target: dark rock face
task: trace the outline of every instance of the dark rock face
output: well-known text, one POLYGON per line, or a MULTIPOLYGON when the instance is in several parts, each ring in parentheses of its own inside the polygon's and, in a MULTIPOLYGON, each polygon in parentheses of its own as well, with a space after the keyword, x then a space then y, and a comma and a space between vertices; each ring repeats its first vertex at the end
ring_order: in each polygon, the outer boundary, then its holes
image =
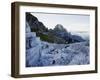
POLYGON ((48 30, 44 25, 43 23, 39 21, 36 17, 31 14, 27 12, 26 15, 26 20, 31 28, 31 31, 35 31, 35 32, 39 31, 37 32, 41 31, 44 32, 42 31, 47 31, 48 30))
POLYGON ((63 32, 67 32, 67 30, 62 26, 64 25, 58 24, 57 24, 54 29, 54 31, 63 32))
POLYGON ((38 20, 36 17, 27 12, 26 13, 26 21, 32 23, 37 20, 38 20))
MULTIPOLYGON (((54 35, 62 39, 63 41, 64 39, 64 43, 68 43, 70 35, 70 34, 61 24, 57 24, 54 29, 51 29, 49 30, 50 34, 54 35)), ((61 41, 61 43, 62 43, 62 42, 61 41)))
POLYGON ((56 35, 60 37, 65 39, 66 41, 68 36, 69 38, 69 33, 67 31, 61 24, 57 24, 54 29, 54 31, 55 35, 56 35))

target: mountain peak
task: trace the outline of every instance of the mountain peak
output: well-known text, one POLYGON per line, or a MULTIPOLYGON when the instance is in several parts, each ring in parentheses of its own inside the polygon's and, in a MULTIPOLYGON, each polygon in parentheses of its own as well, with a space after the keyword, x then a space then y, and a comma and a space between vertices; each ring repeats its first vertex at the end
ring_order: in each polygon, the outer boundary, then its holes
POLYGON ((68 31, 62 26, 64 25, 58 24, 57 24, 54 29, 54 30, 61 31, 68 31))

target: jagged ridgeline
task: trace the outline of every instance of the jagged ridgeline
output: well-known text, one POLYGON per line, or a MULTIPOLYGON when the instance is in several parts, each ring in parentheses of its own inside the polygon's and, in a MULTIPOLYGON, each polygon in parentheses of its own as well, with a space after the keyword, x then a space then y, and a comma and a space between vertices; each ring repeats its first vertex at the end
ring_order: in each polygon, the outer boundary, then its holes
POLYGON ((31 32, 36 32, 36 36, 39 36, 42 41, 45 41, 51 43, 66 44, 71 43, 84 41, 80 36, 76 35, 71 35, 71 33, 66 30, 63 26, 64 25, 58 24, 56 25, 54 29, 49 29, 42 23, 44 22, 39 21, 38 18, 31 14, 32 13, 26 12, 26 21, 29 25, 31 30, 31 32))

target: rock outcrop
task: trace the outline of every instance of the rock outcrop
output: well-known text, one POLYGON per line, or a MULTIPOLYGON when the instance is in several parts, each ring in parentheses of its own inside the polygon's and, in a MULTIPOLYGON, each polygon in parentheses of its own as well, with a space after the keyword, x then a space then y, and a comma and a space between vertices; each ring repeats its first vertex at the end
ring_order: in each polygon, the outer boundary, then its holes
POLYGON ((45 32, 49 30, 45 27, 43 23, 39 21, 36 17, 31 14, 27 12, 26 15, 26 20, 28 23, 30 27, 31 31, 38 32, 45 32))
POLYGON ((41 42, 39 37, 36 37, 36 33, 35 32, 31 32, 30 28, 27 22, 26 27, 26 65, 27 67, 34 66, 39 66, 40 64, 40 60, 39 62, 40 58, 40 54, 41 42))

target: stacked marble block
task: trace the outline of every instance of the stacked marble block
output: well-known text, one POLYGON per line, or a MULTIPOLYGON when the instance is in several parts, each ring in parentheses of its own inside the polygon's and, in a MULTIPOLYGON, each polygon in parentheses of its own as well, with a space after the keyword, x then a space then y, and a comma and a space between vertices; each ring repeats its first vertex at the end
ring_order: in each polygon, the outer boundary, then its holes
POLYGON ((39 59, 40 61, 40 54, 41 42, 39 37, 36 37, 36 33, 35 32, 31 32, 30 28, 27 22, 26 25, 26 67, 37 66, 38 66, 40 65, 39 61, 40 63, 39 59))

